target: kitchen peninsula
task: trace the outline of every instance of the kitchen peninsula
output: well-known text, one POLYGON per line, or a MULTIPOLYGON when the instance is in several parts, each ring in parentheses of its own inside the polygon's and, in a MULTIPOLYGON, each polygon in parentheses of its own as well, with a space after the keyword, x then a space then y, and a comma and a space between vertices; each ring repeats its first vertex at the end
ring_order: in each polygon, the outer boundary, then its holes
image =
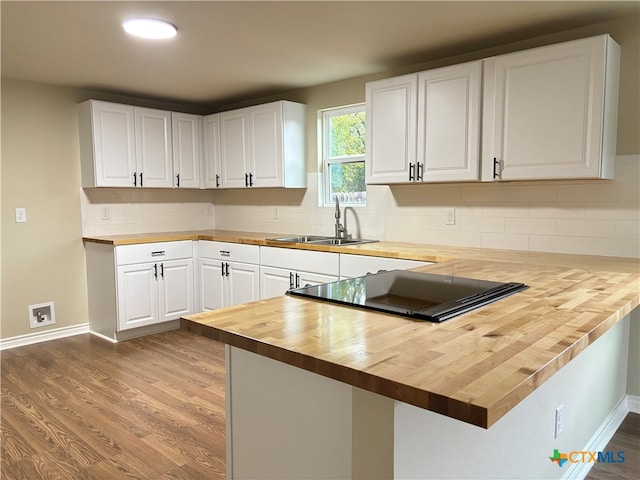
MULTIPOLYGON (((555 447, 562 451, 582 450, 595 446, 593 438, 606 424, 613 424, 626 414, 626 388, 629 324, 637 321, 640 298, 640 265, 637 259, 550 254, 381 242, 344 247, 326 247, 329 251, 410 258, 438 263, 419 268, 423 271, 497 281, 519 281, 531 288, 440 325, 286 296, 184 317, 181 328, 227 343, 228 469, 232 478, 368 478, 559 478, 567 472, 548 460, 555 447), (564 433, 555 431, 555 408, 564 407, 564 433)), ((238 241, 268 245, 267 241, 248 234, 238 241)))

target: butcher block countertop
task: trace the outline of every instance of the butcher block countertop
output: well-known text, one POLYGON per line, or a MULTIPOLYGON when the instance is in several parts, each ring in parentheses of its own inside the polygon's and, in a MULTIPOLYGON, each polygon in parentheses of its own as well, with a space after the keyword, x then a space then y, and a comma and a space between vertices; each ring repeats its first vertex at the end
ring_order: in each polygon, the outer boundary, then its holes
MULTIPOLYGON (((551 376, 640 304, 640 259, 528 252, 387 242, 342 247, 295 246, 301 248, 438 262, 416 270, 504 282, 523 282, 531 288, 484 307, 438 324, 290 296, 285 296, 188 316, 180 320, 183 329, 404 402, 485 428, 492 425, 551 376)), ((130 236, 85 238, 85 240, 120 245, 136 243, 190 239, 225 241, 280 246, 265 239, 279 235, 211 230, 176 234, 138 236, 136 241, 130 236)))

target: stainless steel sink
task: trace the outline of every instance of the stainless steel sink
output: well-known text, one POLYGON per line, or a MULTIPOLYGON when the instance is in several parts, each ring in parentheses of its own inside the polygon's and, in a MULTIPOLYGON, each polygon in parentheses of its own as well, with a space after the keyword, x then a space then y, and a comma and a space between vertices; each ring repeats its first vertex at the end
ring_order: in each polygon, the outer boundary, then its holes
POLYGON ((303 235, 299 236, 295 236, 274 238, 267 240, 274 241, 290 243, 307 243, 324 240, 331 238, 332 237, 322 236, 303 235))
POLYGON ((339 238, 323 236, 303 235, 298 236, 281 237, 269 239, 271 241, 290 243, 298 243, 320 245, 328 245, 333 246, 358 244, 363 243, 370 243, 377 242, 377 240, 339 238))
POLYGON ((348 245, 377 242, 377 240, 357 239, 332 238, 331 238, 326 239, 307 242, 316 245, 331 245, 335 246, 344 245, 348 245))

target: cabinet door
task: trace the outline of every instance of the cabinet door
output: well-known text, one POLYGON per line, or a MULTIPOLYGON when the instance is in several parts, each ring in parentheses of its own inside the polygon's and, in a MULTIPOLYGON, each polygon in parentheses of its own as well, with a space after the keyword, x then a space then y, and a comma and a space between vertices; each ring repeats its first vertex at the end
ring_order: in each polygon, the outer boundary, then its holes
POLYGON ((95 172, 95 187, 133 187, 133 175, 136 169, 135 152, 134 108, 130 106, 97 101, 91 101, 91 114, 93 149, 93 157, 95 172))
POLYGON ((158 285, 160 289, 159 296, 160 311, 159 312, 159 322, 174 320, 194 312, 193 263, 193 259, 185 259, 181 260, 175 260, 165 261, 158 263, 159 275, 161 280, 158 285))
POLYGON ((273 267, 260 267, 260 298, 265 299, 280 296, 286 293, 291 287, 291 283, 292 278, 295 278, 295 273, 290 270, 273 267))
POLYGON ((416 155, 417 83, 417 73, 373 82, 366 83, 366 180, 367 184, 386 183, 405 183, 410 181, 410 166, 415 169, 416 155))
POLYGON ((251 132, 250 153, 253 166, 249 171, 252 175, 252 187, 279 187, 284 185, 283 170, 282 102, 275 102, 249 108, 248 112, 251 132))
POLYGON ((194 115, 174 112, 171 114, 172 126, 173 162, 174 186, 181 188, 200 188, 201 152, 202 144, 201 140, 202 122, 202 117, 198 115, 194 115))
POLYGON ((117 270, 118 331, 134 328, 157 323, 158 319, 158 289, 157 264, 153 263, 120 266, 117 270))
POLYGON ((135 107, 136 154, 138 179, 142 172, 142 187, 173 187, 172 139, 171 134, 171 113, 167 111, 135 107))
POLYGON ((297 287, 301 287, 318 285, 320 284, 333 282, 339 280, 338 276, 326 275, 319 274, 308 272, 301 271, 295 273, 296 277, 296 283, 297 287))
MULTIPOLYGON (((494 157, 499 163, 497 176, 503 180, 599 177, 603 130, 603 111, 605 84, 605 61, 608 53, 606 48, 608 36, 601 36, 533 49, 497 57, 487 61, 488 70, 485 81, 485 129, 483 135, 484 152, 483 165, 490 169, 494 157)), ((488 177, 485 169, 483 177, 488 177)))
POLYGON ((225 281, 222 268, 222 262, 218 260, 202 258, 198 260, 199 288, 199 302, 198 311, 207 311, 222 308, 226 303, 224 291, 224 287, 225 281))
POLYGON ((203 188, 219 188, 223 185, 221 184, 220 145, 220 114, 212 114, 203 118, 203 188))
POLYGON ((220 145, 221 157, 222 185, 226 188, 234 188, 247 186, 245 175, 249 174, 250 159, 249 144, 249 127, 245 108, 220 114, 220 145))
POLYGON ((229 275, 227 278, 227 292, 228 306, 251 302, 259 299, 259 288, 260 284, 259 277, 259 265, 236 263, 229 262, 229 275))
POLYGON ((422 182, 480 180, 480 114, 482 61, 468 63, 426 71, 418 75, 418 112, 417 175, 422 182))

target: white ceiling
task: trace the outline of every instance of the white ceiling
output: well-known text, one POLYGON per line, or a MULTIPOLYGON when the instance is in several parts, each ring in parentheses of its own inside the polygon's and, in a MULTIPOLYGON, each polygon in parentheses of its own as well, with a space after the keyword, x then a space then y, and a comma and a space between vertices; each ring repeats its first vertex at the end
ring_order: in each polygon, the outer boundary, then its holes
POLYGON ((348 1, 248 2, 243 1, 77 2, 3 1, 1 5, 1 76, 179 102, 208 104, 258 96, 385 71, 395 66, 422 62, 552 32, 639 14, 639 1, 545 1, 523 2, 348 1), (128 36, 121 27, 121 20, 134 16, 149 16, 166 19, 179 28, 176 39, 153 43, 128 36))

